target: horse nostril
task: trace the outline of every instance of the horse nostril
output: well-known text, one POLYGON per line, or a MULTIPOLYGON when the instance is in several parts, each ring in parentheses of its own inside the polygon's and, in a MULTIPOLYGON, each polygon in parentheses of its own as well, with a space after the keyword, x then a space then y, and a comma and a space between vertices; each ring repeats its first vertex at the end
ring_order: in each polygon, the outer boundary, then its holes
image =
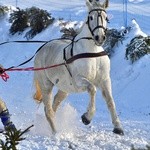
POLYGON ((103 40, 105 41, 106 40, 106 36, 103 36, 103 40))
POLYGON ((97 34, 95 37, 96 42, 97 41, 99 40, 99 36, 97 34))

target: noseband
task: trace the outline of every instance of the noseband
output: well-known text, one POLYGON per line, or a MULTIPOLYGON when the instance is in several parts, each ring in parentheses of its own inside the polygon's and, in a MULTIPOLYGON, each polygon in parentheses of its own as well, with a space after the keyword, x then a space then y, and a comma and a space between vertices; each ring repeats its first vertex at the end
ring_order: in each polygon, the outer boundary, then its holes
MULTIPOLYGON (((89 12, 89 13, 87 22, 86 22, 90 31, 93 37, 94 35, 94 31, 97 29, 102 28, 106 34, 107 28, 106 29, 103 25, 103 18, 102 17, 101 12, 105 12, 105 13, 107 12, 103 9, 94 9, 89 12), (97 26, 92 30, 90 26, 90 16, 89 15, 93 12, 96 11, 98 13, 97 20, 97 26), (99 20, 98 20, 100 16, 102 24, 102 25, 99 25, 99 20)), ((108 21, 107 17, 106 20, 107 21, 108 21)))

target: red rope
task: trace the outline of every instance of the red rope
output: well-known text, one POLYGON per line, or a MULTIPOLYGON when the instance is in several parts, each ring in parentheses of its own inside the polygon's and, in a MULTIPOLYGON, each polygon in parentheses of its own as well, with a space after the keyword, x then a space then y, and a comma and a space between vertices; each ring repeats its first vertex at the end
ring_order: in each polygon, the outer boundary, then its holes
MULTIPOLYGON (((16 66, 9 67, 11 68, 5 69, 0 67, 0 75, 5 82, 6 82, 9 77, 6 73, 8 71, 37 71, 44 70, 60 66, 67 64, 69 64, 76 60, 83 58, 93 58, 98 57, 105 56, 108 54, 104 51, 96 53, 83 53, 75 55, 67 60, 66 59, 66 63, 62 63, 53 65, 51 66, 45 67, 33 68, 35 67, 22 68, 18 68, 18 67, 23 65, 24 64, 28 62, 25 62, 15 67, 16 66)), ((30 58, 28 61, 31 60, 30 58)))
POLYGON ((9 77, 6 73, 4 69, 5 68, 0 67, 0 77, 6 82, 9 78, 9 77))
POLYGON ((4 71, 37 71, 44 70, 56 67, 63 65, 65 65, 65 63, 60 63, 62 64, 58 64, 46 67, 42 67, 36 68, 32 67, 24 68, 11 68, 7 70, 7 69, 4 71))
POLYGON ((9 78, 8 73, 7 75, 4 71, 4 73, 0 74, 0 76, 6 83, 9 78))
POLYGON ((60 63, 62 64, 58 64, 46 67, 42 67, 36 68, 32 67, 24 68, 12 68, 6 69, 0 68, 0 76, 6 83, 9 78, 8 74, 5 72, 12 71, 37 71, 44 70, 56 67, 61 66, 66 64, 64 63, 60 63))

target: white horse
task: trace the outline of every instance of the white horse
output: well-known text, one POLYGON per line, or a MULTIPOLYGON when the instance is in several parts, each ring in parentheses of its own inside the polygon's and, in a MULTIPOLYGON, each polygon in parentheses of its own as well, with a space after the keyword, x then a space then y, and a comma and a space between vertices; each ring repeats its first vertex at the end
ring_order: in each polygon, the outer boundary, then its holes
MULTIPOLYGON (((36 87, 36 92, 34 98, 40 101, 43 101, 45 108, 45 114, 50 125, 52 129, 53 133, 56 133, 55 121, 54 117, 57 109, 60 103, 67 97, 68 93, 74 93, 86 91, 89 93, 90 99, 89 105, 87 109, 87 112, 82 115, 82 120, 85 125, 89 124, 93 117, 95 112, 95 100, 96 88, 101 89, 104 98, 111 115, 113 125, 114 125, 113 133, 124 135, 123 130, 119 119, 116 112, 115 104, 113 99, 111 87, 110 70, 110 61, 107 55, 99 56, 87 58, 77 59, 70 63, 66 63, 66 65, 62 65, 54 68, 40 71, 35 71, 34 79, 36 87), (52 100, 52 90, 55 85, 58 89, 58 93, 54 96, 54 100, 52 100)), ((84 24, 79 34, 71 41, 66 39, 56 40, 49 42, 43 46, 37 54, 35 58, 35 63, 34 67, 39 68, 61 63, 66 61, 74 56, 82 54, 92 54, 92 55, 105 52, 101 46, 105 40, 105 36, 107 20, 107 15, 104 9, 108 7, 108 0, 105 1, 104 4, 100 4, 99 0, 86 0, 86 4, 88 8, 88 13, 87 20, 84 24)))

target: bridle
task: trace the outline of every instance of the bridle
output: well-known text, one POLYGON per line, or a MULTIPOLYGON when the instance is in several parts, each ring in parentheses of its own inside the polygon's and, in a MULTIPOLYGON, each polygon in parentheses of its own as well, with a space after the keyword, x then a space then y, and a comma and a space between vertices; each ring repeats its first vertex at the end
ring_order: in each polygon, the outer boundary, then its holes
MULTIPOLYGON (((104 31, 106 35, 107 27, 106 29, 103 25, 103 19, 101 13, 104 12, 106 13, 107 12, 103 9, 99 9, 101 8, 97 9, 93 9, 89 12, 88 17, 86 24, 87 24, 90 31, 93 37, 94 35, 94 31, 97 29, 102 28, 104 31), (93 12, 96 11, 98 13, 97 20, 97 26, 93 29, 91 28, 90 23, 90 14, 93 12), (99 18, 101 18, 102 25, 99 25, 99 18)), ((107 23, 108 22, 108 18, 106 18, 107 23)))
MULTIPOLYGON (((103 21, 102 14, 100 13, 105 12, 106 14, 106 11, 105 10, 101 8, 96 8, 98 9, 93 9, 89 12, 88 17, 86 24, 87 24, 92 36, 94 36, 94 31, 97 29, 102 28, 103 29, 105 34, 106 34, 107 28, 106 29, 103 25, 103 21), (97 20, 97 25, 93 30, 90 26, 90 14, 95 11, 96 11, 98 13, 97 20), (99 16, 101 19, 102 25, 99 25, 99 16)), ((72 58, 73 56, 73 51, 74 43, 78 42, 80 40, 84 39, 89 40, 94 40, 94 38, 92 37, 83 37, 77 40, 77 41, 73 40, 75 39, 75 37, 73 38, 71 43, 65 47, 63 51, 64 51, 64 60, 67 61, 66 54, 66 47, 67 49, 70 45, 71 46, 70 55, 72 58)), ((106 18, 106 21, 109 22, 108 18, 106 18)), ((97 45, 96 42, 95 44, 97 45)), ((105 54, 107 55, 106 52, 105 54)))

